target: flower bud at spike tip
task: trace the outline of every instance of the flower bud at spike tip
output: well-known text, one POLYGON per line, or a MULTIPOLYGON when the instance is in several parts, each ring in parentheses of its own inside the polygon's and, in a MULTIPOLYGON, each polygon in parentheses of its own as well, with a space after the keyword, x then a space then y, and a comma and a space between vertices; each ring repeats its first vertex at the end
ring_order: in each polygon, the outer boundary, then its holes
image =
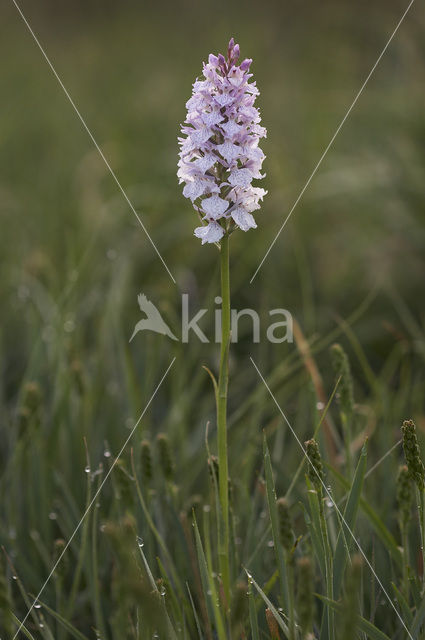
POLYGON ((252 212, 260 208, 260 202, 267 193, 264 189, 252 186, 252 180, 264 178, 261 169, 265 156, 258 142, 267 135, 266 129, 260 125, 260 114, 254 104, 259 92, 254 82, 248 82, 252 76, 249 72, 252 59, 245 59, 239 66, 237 62, 240 54, 239 46, 231 38, 228 47, 226 60, 221 53, 217 56, 210 54, 207 63, 203 65, 203 79, 194 81, 192 96, 186 104, 188 110, 185 122, 181 128, 183 137, 179 138, 180 149, 177 175, 180 183, 184 183, 183 195, 190 199, 204 225, 195 229, 195 234, 203 243, 218 243, 223 236, 237 228, 246 231, 257 226, 252 212))
POLYGON ((311 482, 317 491, 321 492, 323 480, 323 468, 321 456, 318 445, 317 441, 313 439, 305 442, 306 453, 309 461, 308 470, 308 476, 311 482))
POLYGON ((280 541, 285 550, 289 552, 293 546, 294 536, 291 521, 289 510, 289 506, 287 501, 284 497, 277 499, 277 506, 278 518, 280 541))
POLYGON ((421 459, 419 447, 417 439, 415 423, 411 420, 405 420, 402 425, 403 443, 404 454, 409 472, 412 479, 416 484, 420 491, 424 491, 424 466, 421 459))
POLYGON ((165 434, 161 433, 157 435, 157 443, 159 463, 163 474, 166 480, 171 480, 173 476, 174 468, 168 437, 165 434))
POLYGON ((403 465, 399 469, 396 488, 397 501, 398 515, 401 526, 405 526, 410 520, 413 500, 413 486, 411 477, 407 466, 403 465))

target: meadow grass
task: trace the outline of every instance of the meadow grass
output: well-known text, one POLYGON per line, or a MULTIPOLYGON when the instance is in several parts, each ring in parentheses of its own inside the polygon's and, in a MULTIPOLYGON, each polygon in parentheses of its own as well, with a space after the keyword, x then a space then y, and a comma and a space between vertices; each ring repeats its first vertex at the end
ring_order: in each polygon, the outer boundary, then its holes
POLYGON ((423 494, 403 469, 402 421, 413 417, 423 452, 424 411, 423 220, 423 19, 417 10, 412 14, 271 255, 251 287, 248 281, 400 15, 399 3, 361 4, 361 13, 347 2, 308 3, 298 10, 273 2, 261 13, 249 2, 243 14, 232 5, 212 23, 205 8, 186 3, 144 7, 69 9, 58 17, 48 3, 40 12, 23 7, 175 275, 179 287, 172 284, 15 13, 8 7, 0 28, 3 59, 0 82, 8 98, 0 106, 0 133, 3 141, 0 186, 2 272, 0 294, 2 312, 0 541, 4 550, 0 578, 0 638, 12 638, 111 466, 117 463, 18 636, 37 639, 275 638, 410 638, 425 637, 420 517, 423 494), (212 310, 204 325, 211 335, 214 298, 219 292, 219 267, 215 248, 202 249, 191 235, 195 220, 176 183, 177 134, 192 81, 208 51, 220 49, 232 34, 238 38, 244 54, 254 57, 263 119, 270 132, 265 148, 268 195, 254 233, 234 235, 230 264, 234 308, 255 307, 266 321, 268 308, 288 307, 297 321, 294 345, 252 344, 248 323, 240 326, 240 341, 231 348, 228 418, 230 545, 230 598, 225 597, 220 574, 219 470, 213 386, 202 364, 218 375, 218 346, 191 341, 187 346, 153 334, 139 334, 129 346, 128 340, 139 317, 136 296, 142 291, 152 298, 173 328, 179 328, 181 290, 189 292, 193 306, 212 310), (304 459, 303 452, 248 357, 252 357, 302 444, 315 438, 321 458, 324 487, 304 459), (177 360, 119 460, 115 458, 174 356, 177 360), (335 342, 345 355, 335 366, 335 342))

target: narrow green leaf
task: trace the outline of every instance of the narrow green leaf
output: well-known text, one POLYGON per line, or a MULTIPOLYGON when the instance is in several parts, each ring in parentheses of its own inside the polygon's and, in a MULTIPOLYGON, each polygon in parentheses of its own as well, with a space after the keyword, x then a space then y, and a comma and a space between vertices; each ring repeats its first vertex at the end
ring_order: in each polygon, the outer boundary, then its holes
POLYGON ((76 640, 90 640, 74 627, 74 626, 58 613, 52 609, 47 605, 43 602, 39 600, 39 602, 43 607, 54 619, 58 621, 60 625, 69 632, 73 638, 76 638, 76 640))
MULTIPOLYGON (((158 588, 150 568, 143 550, 139 544, 139 549, 145 568, 149 581, 153 590, 158 592, 158 588)), ((170 619, 164 602, 163 607, 165 618, 166 616, 168 630, 169 638, 173 640, 177 640, 177 636, 170 619)))
MULTIPOLYGON (((393 536, 376 512, 364 498, 360 498, 360 507, 369 520, 378 536, 381 540, 400 570, 402 567, 402 555, 393 536)), ((349 490, 350 486, 349 482, 334 468, 330 464, 325 463, 326 468, 333 474, 335 478, 345 490, 349 490)))
POLYGON ((133 475, 135 482, 136 492, 144 515, 148 525, 154 536, 167 562, 167 566, 169 569, 174 586, 183 601, 184 599, 184 590, 179 576, 170 553, 161 535, 155 525, 149 511, 142 493, 139 481, 136 472, 134 461, 133 448, 131 451, 131 464, 133 475))
POLYGON ((412 575, 409 579, 409 584, 410 588, 416 608, 419 609, 422 603, 421 586, 418 579, 414 576, 412 575))
MULTIPOLYGON (((381 631, 370 622, 362 617, 358 615, 358 626, 367 636, 373 640, 392 640, 386 634, 381 631)), ((343 604, 332 600, 326 597, 316 593, 316 596, 336 611, 340 613, 343 611, 343 604)))
POLYGON ((191 605, 195 621, 198 634, 199 640, 203 640, 203 637, 199 620, 193 600, 191 592, 189 586, 189 585, 186 581, 186 585, 188 592, 191 605))
MULTIPOLYGON (((330 407, 339 385, 341 377, 339 377, 336 381, 335 385, 326 406, 322 412, 318 423, 315 429, 312 437, 316 439, 321 427, 327 416, 330 407)), ((288 499, 297 482, 297 481, 302 470, 307 461, 307 457, 303 456, 295 473, 288 489, 285 496, 288 499)))
POLYGON ((283 604, 286 611, 288 611, 289 603, 289 593, 286 566, 283 550, 280 541, 276 500, 276 494, 269 450, 265 435, 263 441, 263 450, 266 485, 267 498, 272 530, 272 534, 281 588, 283 604))
POLYGON ((254 585, 259 594, 268 607, 271 611, 277 622, 279 626, 287 638, 289 637, 289 631, 287 626, 279 613, 264 592, 259 586, 253 578, 251 574, 245 569, 249 582, 254 585))
POLYGON ((334 557, 333 571, 334 591, 334 597, 338 598, 342 584, 345 569, 349 556, 349 551, 352 544, 352 536, 350 532, 354 529, 362 490, 364 475, 366 470, 367 452, 366 441, 361 452, 360 458, 356 469, 343 516, 345 520, 340 522, 341 528, 338 537, 334 557))
POLYGON ((252 586, 250 582, 248 591, 249 597, 249 614, 251 629, 252 640, 259 640, 260 636, 259 635, 258 621, 254 595, 253 596, 252 586))
POLYGON ((217 632, 219 640, 226 640, 226 635, 223 621, 219 607, 219 603, 213 576, 209 572, 201 540, 197 523, 194 516, 195 540, 202 585, 206 602, 211 604, 212 609, 216 624, 217 632))
POLYGON ((421 626, 423 623, 425 616, 425 598, 423 597, 420 605, 416 612, 410 631, 414 638, 416 635, 419 631, 421 626))
POLYGON ((168 574, 160 558, 158 557, 156 558, 161 576, 167 585, 167 598, 169 605, 168 610, 172 612, 174 622, 179 621, 181 625, 183 622, 183 612, 181 606, 189 612, 190 612, 190 607, 186 600, 180 603, 177 597, 177 592, 173 587, 168 574))
POLYGON ((21 622, 13 612, 11 612, 12 617, 15 623, 22 633, 30 640, 35 640, 31 633, 27 630, 25 626, 23 626, 20 628, 21 622))
POLYGON ((403 617, 408 627, 410 627, 413 621, 413 617, 412 612, 408 603, 405 597, 393 582, 391 582, 392 587, 394 591, 397 601, 403 613, 403 617))
POLYGON ((303 507, 306 518, 306 523, 310 533, 315 554, 324 580, 326 579, 326 553, 321 529, 320 518, 320 508, 319 497, 316 490, 311 483, 308 477, 306 475, 307 492, 307 496, 309 504, 310 512, 309 514, 304 506, 303 507))

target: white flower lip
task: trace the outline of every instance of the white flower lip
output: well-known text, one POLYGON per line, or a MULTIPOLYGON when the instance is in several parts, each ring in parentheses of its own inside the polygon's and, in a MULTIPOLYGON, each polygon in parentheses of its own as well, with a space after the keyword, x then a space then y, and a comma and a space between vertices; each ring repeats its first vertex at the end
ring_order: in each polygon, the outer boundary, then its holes
POLYGON ((242 207, 236 207, 232 212, 232 217, 241 230, 246 231, 252 228, 257 228, 257 225, 253 216, 242 207))
POLYGON ((252 183, 253 177, 252 173, 249 169, 245 168, 240 168, 242 169, 237 169, 231 172, 228 181, 232 186, 247 187, 252 183))
POLYGON ((222 144, 217 145, 217 149, 222 156, 227 162, 231 162, 237 158, 241 152, 241 148, 229 140, 227 140, 222 144))
POLYGON ((220 241, 224 234, 224 229, 216 222, 211 222, 206 225, 201 227, 197 227, 194 231, 194 235, 202 240, 202 244, 209 243, 214 243, 220 241))
POLYGON ((213 194, 211 197, 207 198, 202 201, 202 210, 206 213, 207 217, 215 219, 221 218, 229 207, 229 202, 223 199, 219 196, 217 194, 213 194))

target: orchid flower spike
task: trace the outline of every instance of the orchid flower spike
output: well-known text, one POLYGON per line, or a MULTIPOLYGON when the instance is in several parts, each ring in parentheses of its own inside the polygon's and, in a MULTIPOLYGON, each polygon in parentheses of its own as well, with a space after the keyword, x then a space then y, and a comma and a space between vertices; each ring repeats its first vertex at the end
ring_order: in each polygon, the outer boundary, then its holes
POLYGON ((191 200, 203 223, 193 233, 205 243, 218 243, 225 233, 230 233, 236 228, 246 231, 257 226, 252 213, 261 207, 259 203, 267 192, 263 189, 252 185, 253 179, 264 178, 261 169, 265 156, 259 145, 260 139, 266 137, 267 131, 260 124, 260 114, 254 103, 259 92, 255 82, 248 82, 252 76, 249 72, 252 59, 245 59, 238 66, 239 48, 232 37, 229 43, 226 59, 222 54, 209 56, 208 62, 203 65, 203 79, 194 81, 192 96, 186 104, 188 110, 185 122, 180 129, 184 137, 179 138, 180 149, 177 175, 180 183, 185 183, 183 195, 191 200))

